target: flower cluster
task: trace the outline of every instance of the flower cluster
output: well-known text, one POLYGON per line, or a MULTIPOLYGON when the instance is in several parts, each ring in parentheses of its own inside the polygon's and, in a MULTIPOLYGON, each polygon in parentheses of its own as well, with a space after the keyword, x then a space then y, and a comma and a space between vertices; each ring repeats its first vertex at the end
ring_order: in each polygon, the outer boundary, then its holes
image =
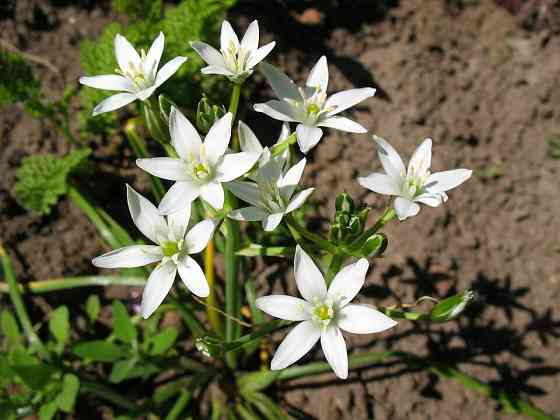
MULTIPOLYGON (((348 90, 328 95, 328 61, 323 55, 313 67, 303 87, 298 87, 284 72, 264 62, 259 66, 278 99, 254 105, 254 110, 284 122, 279 140, 270 148, 263 146, 249 126, 239 120, 237 130, 240 149, 231 140, 237 105, 222 117, 216 112, 202 119, 208 129, 203 141, 194 125, 174 105, 164 119, 168 126, 170 143, 166 149, 168 156, 138 159, 136 165, 153 176, 174 182, 156 206, 127 185, 128 206, 135 226, 156 245, 134 245, 115 250, 94 259, 92 264, 103 268, 136 267, 157 263, 149 277, 142 296, 141 312, 145 319, 155 311, 169 293, 177 273, 187 288, 196 296, 209 296, 210 287, 203 271, 191 255, 202 252, 225 217, 237 221, 261 221, 264 231, 274 231, 282 222, 284 217, 303 205, 314 189, 298 190, 306 165, 305 157, 295 163, 292 147, 296 142, 304 155, 317 145, 323 134, 322 128, 332 128, 353 133, 367 133, 367 128, 339 113, 373 96, 376 89, 369 87, 348 90), (207 215, 214 217, 197 223, 189 229, 191 206, 200 197, 207 215), (236 201, 225 199, 229 193, 248 204, 237 208, 236 201), (292 133, 290 123, 297 123, 292 133)), ((264 296, 256 300, 257 307, 274 317, 300 322, 285 338, 272 360, 272 369, 282 369, 297 361, 320 340, 325 357, 340 378, 348 376, 348 358, 342 331, 359 334, 374 333, 390 329, 397 322, 370 306, 350 303, 363 286, 369 264, 364 258, 338 269, 329 285, 311 257, 298 245, 295 252, 294 268, 297 287, 303 299, 281 295, 264 296)), ((427 139, 416 149, 407 167, 393 147, 380 137, 373 136, 384 172, 358 178, 359 185, 377 193, 396 196, 393 206, 400 221, 415 215, 420 211, 419 203, 437 207, 448 200, 447 191, 458 186, 471 176, 471 171, 464 169, 430 173, 432 140, 427 139)), ((115 52, 120 74, 79 78, 82 84, 96 88, 123 92, 110 97, 94 108, 93 115, 114 110, 137 99, 145 103, 162 83, 175 73, 186 58, 177 56, 157 71, 164 47, 164 34, 159 34, 147 53, 139 54, 122 35, 115 36, 115 52)), ((252 22, 240 42, 228 21, 224 21, 221 29, 220 51, 203 42, 190 42, 192 47, 208 65, 201 70, 204 75, 224 75, 238 88, 254 71, 255 66, 267 57, 275 45, 274 41, 259 48, 259 29, 257 21, 252 22)), ((359 239, 368 211, 342 209, 333 244, 351 247, 359 239)), ((385 238, 378 235, 368 238, 378 248, 385 238)), ((358 257, 371 255, 367 253, 352 256, 358 257)))

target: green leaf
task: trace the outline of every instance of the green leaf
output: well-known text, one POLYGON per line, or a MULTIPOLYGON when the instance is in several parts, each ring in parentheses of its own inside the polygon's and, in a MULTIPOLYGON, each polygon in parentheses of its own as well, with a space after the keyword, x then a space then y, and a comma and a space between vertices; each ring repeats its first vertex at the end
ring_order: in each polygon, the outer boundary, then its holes
POLYGON ((32 67, 18 54, 10 52, 0 48, 0 74, 2 74, 2 78, 0 78, 0 105, 10 104, 20 102, 25 102, 39 96, 40 82, 34 77, 32 67))
POLYGON ((30 389, 37 391, 42 390, 50 380, 52 376, 56 371, 56 369, 50 366, 41 364, 37 361, 32 364, 16 364, 11 366, 11 368, 22 380, 30 389))
POLYGON ((279 375, 279 371, 272 371, 267 369, 259 371, 247 373, 242 375, 237 378, 237 382, 238 386, 242 392, 253 391, 259 391, 264 389, 274 383, 279 375))
POLYGON ((0 401, 0 420, 15 420, 17 417, 17 413, 16 409, 13 405, 8 402, 4 402, 0 401))
POLYGON ((110 342, 101 340, 94 340, 92 341, 82 342, 75 345, 73 349, 74 354, 85 359, 90 359, 94 361, 107 362, 112 362, 122 358, 127 354, 126 350, 122 347, 110 342))
POLYGON ((76 169, 92 152, 88 149, 80 149, 72 152, 61 158, 51 154, 29 156, 23 159, 21 167, 17 170, 17 180, 14 191, 16 196, 23 206, 40 214, 45 215, 50 213, 52 206, 56 204, 60 196, 66 193, 68 188, 68 184, 67 179, 71 172, 76 169))
POLYGON ((267 420, 289 420, 289 418, 283 411, 280 406, 264 394, 259 392, 244 392, 243 395, 245 399, 258 408, 258 409, 267 420))
POLYGON ((164 354, 175 342, 178 336, 178 330, 169 326, 160 333, 151 338, 152 347, 150 351, 151 355, 155 356, 164 354))
POLYGON ((101 309, 100 300, 98 295, 90 295, 87 300, 86 303, 86 312, 91 323, 95 323, 95 322, 98 318, 101 309))
POLYGON ((49 402, 44 404, 40 407, 39 412, 39 419, 42 420, 51 420, 55 415, 58 409, 58 406, 56 401, 51 401, 49 402))
POLYGON ((291 247, 281 246, 276 246, 266 247, 261 245, 255 244, 250 244, 250 245, 236 252, 237 255, 250 257, 261 256, 283 257, 287 257, 292 258, 295 252, 295 248, 291 247))
POLYGON ((455 318, 462 313, 471 302, 476 298, 476 294, 471 290, 467 290, 463 292, 440 301, 432 310, 430 313, 430 320, 437 322, 445 322, 455 318))
POLYGON ((51 333, 59 343, 65 343, 68 341, 70 332, 69 313, 67 306, 60 306, 53 312, 48 324, 51 333))
POLYGON ((117 361, 113 366, 109 379, 113 383, 117 383, 121 382, 126 379, 134 367, 138 360, 135 357, 130 359, 117 361))
POLYGON ((22 337, 16 320, 10 311, 6 309, 7 310, 3 310, 0 316, 0 321, 1 327, 3 334, 7 339, 10 347, 16 346, 20 344, 22 337))
POLYGON ((78 377, 72 374, 64 374, 62 381, 62 389, 57 397, 56 401, 59 408, 63 411, 67 413, 72 413, 78 393, 80 385, 78 377))
POLYGON ((115 300, 112 305, 114 321, 113 322, 114 333, 117 338, 122 341, 126 343, 131 343, 137 340, 137 332, 135 326, 134 326, 126 308, 122 302, 115 300))

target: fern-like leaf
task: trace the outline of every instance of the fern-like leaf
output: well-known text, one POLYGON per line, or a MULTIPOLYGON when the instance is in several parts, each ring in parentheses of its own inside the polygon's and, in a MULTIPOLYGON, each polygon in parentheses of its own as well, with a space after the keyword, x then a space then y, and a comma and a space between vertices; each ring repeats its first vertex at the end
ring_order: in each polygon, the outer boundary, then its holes
POLYGON ((39 96, 40 83, 34 76, 32 68, 20 55, 0 49, 0 82, 0 105, 27 101, 35 98, 39 96))

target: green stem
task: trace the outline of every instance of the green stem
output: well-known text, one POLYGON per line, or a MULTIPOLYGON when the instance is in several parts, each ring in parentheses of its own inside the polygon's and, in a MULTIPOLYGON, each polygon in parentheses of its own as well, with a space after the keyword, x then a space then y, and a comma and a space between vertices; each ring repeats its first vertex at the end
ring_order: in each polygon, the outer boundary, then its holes
POLYGON ((233 115, 232 121, 234 121, 235 120, 239 104, 242 85, 240 84, 234 84, 234 85, 230 99, 230 103, 229 106, 228 111, 232 113, 233 115))
MULTIPOLYGON (((319 248, 324 250, 334 255, 337 253, 337 248, 329 241, 309 231, 298 223, 294 216, 291 213, 286 216, 286 219, 290 229, 290 231, 293 235, 292 229, 296 231, 300 236, 316 244, 319 248)), ((297 237, 293 236, 297 243, 298 241, 297 237)))
POLYGON ((185 302, 176 298, 176 297, 168 294, 168 298, 178 311, 186 325, 191 331, 194 337, 198 337, 206 335, 207 332, 205 328, 195 315, 192 307, 185 302))
POLYGON ((231 352, 245 346, 254 341, 264 336, 274 332, 287 326, 291 324, 291 321, 279 320, 275 320, 260 325, 259 327, 250 333, 240 337, 233 341, 228 343, 224 343, 224 351, 231 352))
POLYGON ((93 394, 103 399, 129 411, 133 413, 140 414, 140 408, 134 403, 122 396, 122 394, 117 392, 106 386, 99 383, 86 380, 80 378, 80 392, 93 394))
POLYGON ((182 390, 179 397, 177 399, 171 410, 165 418, 165 420, 176 420, 184 410, 192 397, 192 393, 187 390, 182 390))
POLYGON ((296 143, 297 141, 297 137, 296 132, 293 132, 286 138, 280 143, 275 145, 271 148, 271 152, 272 156, 278 156, 292 145, 296 143))
MULTIPOLYGON (((111 276, 98 275, 94 276, 86 276, 74 277, 56 278, 38 281, 33 281, 28 283, 24 286, 20 285, 18 287, 20 293, 31 292, 29 293, 39 294, 63 290, 85 287, 105 286, 114 285, 141 287, 145 285, 146 281, 145 277, 129 276, 111 276)), ((5 283, 0 283, 0 293, 8 293, 10 289, 9 285, 5 283)))
POLYGON ((14 307, 19 321, 31 346, 37 347, 41 353, 48 357, 48 352, 33 328, 31 321, 21 295, 11 259, 0 242, 0 258, 2 262, 2 268, 5 275, 8 286, 11 301, 14 307))
POLYGON ((332 255, 332 258, 328 268, 328 270, 326 274, 326 279, 327 287, 331 283, 336 274, 340 271, 341 266, 345 259, 343 255, 337 253, 332 255))
POLYGON ((382 216, 378 219, 374 225, 363 233, 357 240, 357 241, 350 246, 355 246, 355 244, 368 238, 375 233, 376 233, 385 226, 389 222, 396 218, 396 213, 393 207, 388 207, 385 211, 382 216))

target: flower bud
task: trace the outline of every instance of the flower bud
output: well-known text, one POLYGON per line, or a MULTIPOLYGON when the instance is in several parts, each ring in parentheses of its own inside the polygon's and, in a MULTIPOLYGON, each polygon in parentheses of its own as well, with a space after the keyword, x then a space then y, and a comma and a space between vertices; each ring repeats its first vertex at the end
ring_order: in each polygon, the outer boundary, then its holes
POLYGON ((222 355, 224 349, 222 343, 218 340, 212 337, 208 336, 203 336, 205 337, 200 337, 195 340, 195 346, 204 356, 209 357, 217 357, 222 355))
POLYGON ((365 243, 361 246, 360 253, 366 258, 378 257, 383 254, 388 245, 388 241, 386 237, 383 233, 375 233, 366 239, 365 243))
POLYGON ((441 322, 445 322, 455 318, 463 312, 469 304, 476 299, 476 293, 471 290, 465 290, 465 291, 440 301, 432 310, 430 313, 430 317, 432 321, 441 322))
POLYGON ((215 105, 211 104, 206 96, 203 96, 199 102, 197 107, 196 120, 196 124, 199 131, 205 134, 207 134, 213 124, 219 119, 226 114, 226 110, 224 106, 220 105, 215 105))
POLYGON ((336 198, 335 203, 335 207, 337 214, 338 212, 353 213, 354 211, 354 203, 350 195, 345 192, 339 194, 336 198))
POLYGON ((160 112, 161 115, 168 125, 169 121, 169 117, 171 110, 173 107, 178 108, 176 104, 168 98, 165 95, 161 94, 158 99, 160 112))
POLYGON ((144 117, 147 129, 151 136, 157 141, 162 144, 166 144, 170 143, 170 136, 168 127, 168 123, 160 111, 160 105, 156 103, 154 98, 154 100, 143 101, 144 117))

